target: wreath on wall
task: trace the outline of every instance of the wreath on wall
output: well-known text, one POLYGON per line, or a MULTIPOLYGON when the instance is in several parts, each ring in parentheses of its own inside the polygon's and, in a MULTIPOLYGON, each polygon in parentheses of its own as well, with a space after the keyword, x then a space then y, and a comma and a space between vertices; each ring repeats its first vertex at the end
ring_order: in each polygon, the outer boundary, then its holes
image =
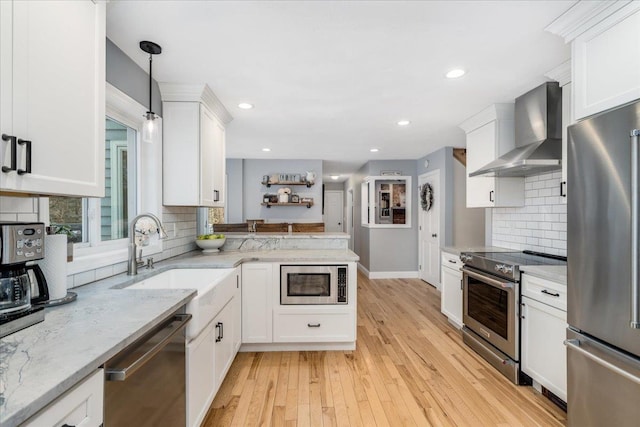
POLYGON ((422 187, 420 196, 422 209, 425 211, 429 211, 433 204, 433 188, 429 183, 425 183, 422 187))

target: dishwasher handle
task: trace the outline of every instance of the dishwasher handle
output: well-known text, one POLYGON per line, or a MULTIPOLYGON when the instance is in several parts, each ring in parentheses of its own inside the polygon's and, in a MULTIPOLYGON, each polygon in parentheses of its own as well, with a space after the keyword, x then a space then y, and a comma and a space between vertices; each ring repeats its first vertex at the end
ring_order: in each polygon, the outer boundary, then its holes
POLYGON ((174 336, 183 330, 192 317, 192 314, 175 314, 167 326, 159 331, 160 332, 170 329, 174 329, 170 333, 141 356, 131 363, 127 367, 121 368, 116 367, 112 368, 105 368, 105 381, 125 381, 148 362, 170 342, 174 336))

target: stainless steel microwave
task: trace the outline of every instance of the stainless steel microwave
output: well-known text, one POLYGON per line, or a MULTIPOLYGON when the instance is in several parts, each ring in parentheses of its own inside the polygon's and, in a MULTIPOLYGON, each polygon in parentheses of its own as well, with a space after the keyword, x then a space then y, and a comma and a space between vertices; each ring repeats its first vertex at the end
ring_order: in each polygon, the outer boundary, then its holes
POLYGON ((281 305, 342 304, 348 304, 348 265, 281 265, 280 272, 281 287, 280 298, 281 305))

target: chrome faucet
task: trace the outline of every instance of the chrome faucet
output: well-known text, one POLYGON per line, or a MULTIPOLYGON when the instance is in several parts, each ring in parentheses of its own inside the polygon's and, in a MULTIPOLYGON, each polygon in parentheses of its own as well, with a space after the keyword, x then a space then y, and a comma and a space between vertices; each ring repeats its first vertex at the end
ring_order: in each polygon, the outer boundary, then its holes
MULTIPOLYGON (((128 260, 128 275, 137 275, 138 266, 143 265, 143 262, 136 259, 136 245, 135 241, 136 231, 135 226, 138 220, 144 217, 152 219, 156 224, 160 239, 168 238, 168 236, 159 218, 151 213, 144 213, 137 216, 131 221, 129 231, 128 260)), ((140 249, 140 259, 142 252, 140 249)))

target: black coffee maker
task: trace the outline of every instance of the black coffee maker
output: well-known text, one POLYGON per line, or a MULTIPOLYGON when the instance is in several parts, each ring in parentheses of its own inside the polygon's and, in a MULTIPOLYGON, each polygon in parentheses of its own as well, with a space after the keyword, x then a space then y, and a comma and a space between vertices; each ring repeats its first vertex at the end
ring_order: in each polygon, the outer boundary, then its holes
POLYGON ((44 312, 42 307, 34 307, 35 304, 49 299, 47 283, 39 266, 32 262, 44 258, 45 254, 44 238, 45 228, 43 223, 9 222, 0 222, 0 337, 10 334, 40 321, 44 320, 44 312))

